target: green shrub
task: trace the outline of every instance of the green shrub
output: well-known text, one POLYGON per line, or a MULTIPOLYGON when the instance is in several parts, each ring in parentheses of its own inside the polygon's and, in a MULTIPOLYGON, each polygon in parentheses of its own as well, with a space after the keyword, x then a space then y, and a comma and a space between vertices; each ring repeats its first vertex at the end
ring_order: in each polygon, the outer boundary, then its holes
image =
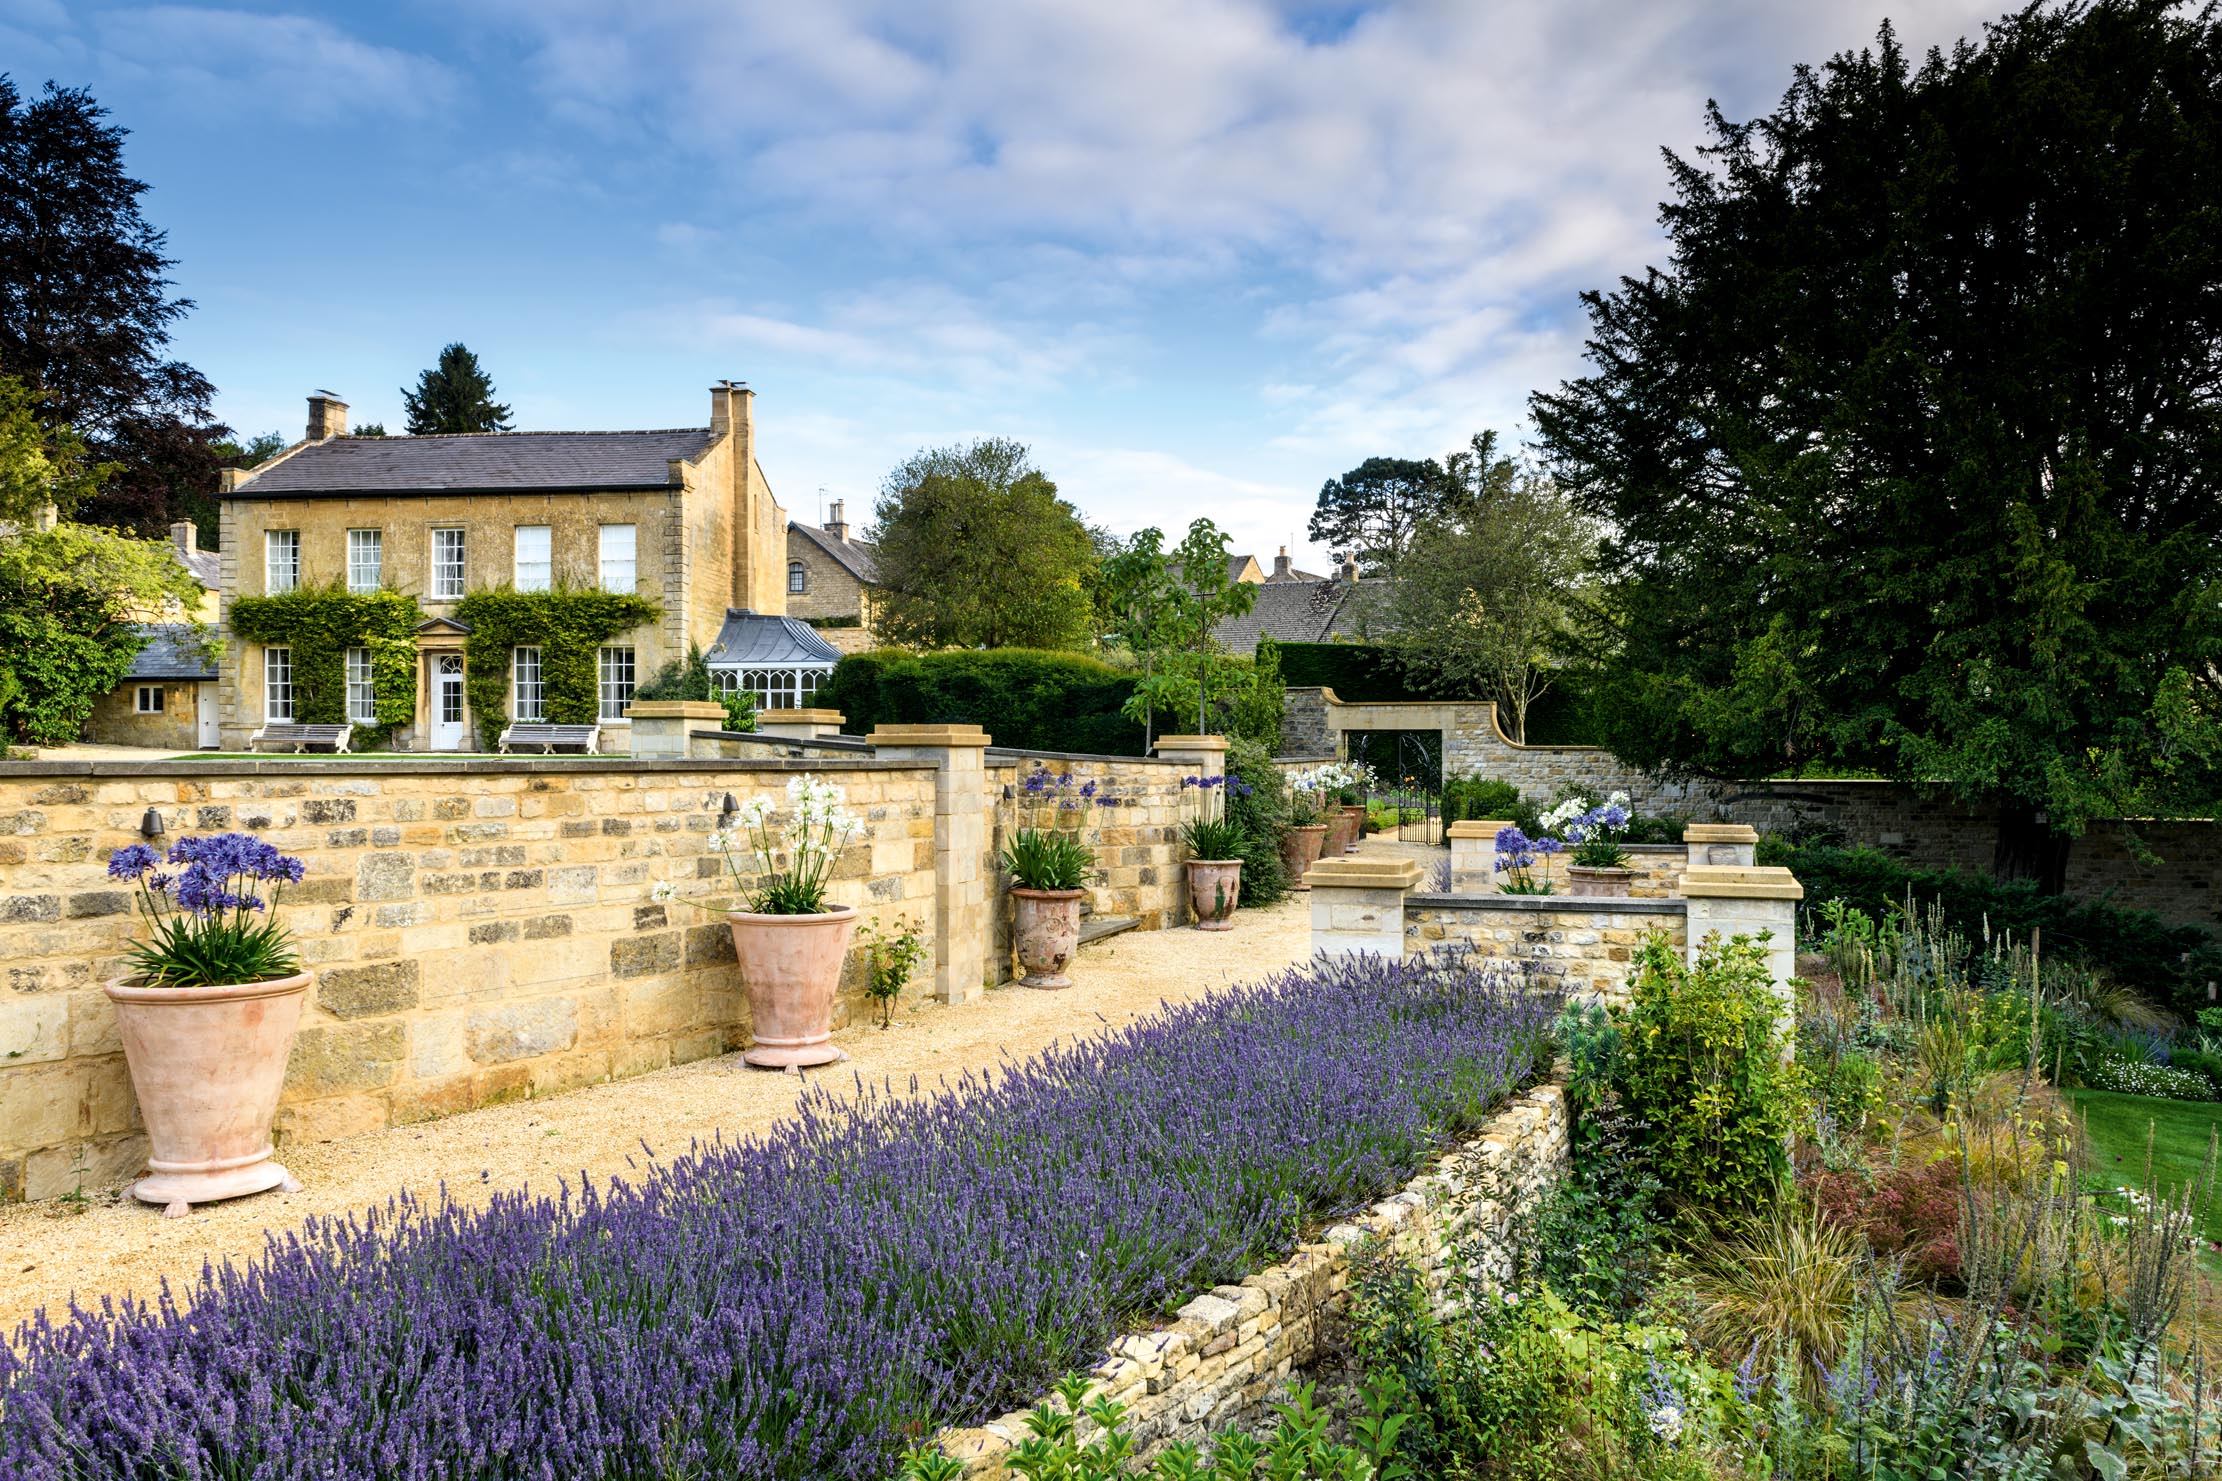
POLYGON ((1785 1060, 1781 1005, 1770 983, 1764 946, 1745 937, 1704 943, 1696 965, 1688 965, 1662 934, 1653 933, 1638 950, 1627 1007, 1616 1011, 1623 1031, 1613 1086, 1623 1106, 1644 1124, 1660 1183, 1701 1214, 1741 1215, 1772 1204, 1788 1172, 1786 1143, 1801 1102, 1796 1068, 1785 1060))
POLYGON ((1520 791, 1514 784, 1501 779, 1470 776, 1445 779, 1442 792, 1442 818, 1446 828, 1452 823, 1469 820, 1499 820, 1516 821, 1522 802, 1520 791))
POLYGON ((1245 841, 1239 855, 1244 862, 1240 900, 1242 906, 1263 906, 1277 903, 1287 895, 1291 883, 1279 855, 1279 842, 1291 823, 1286 780, 1264 742, 1238 735, 1230 737, 1224 764, 1229 781, 1226 793, 1226 815, 1242 827, 1245 841))
POLYGON ((1758 863, 1789 867, 1803 885, 1809 907, 1840 899, 1880 920, 1909 899, 1941 907, 1945 923, 1973 941, 2006 932, 2024 940, 2041 928, 2045 954, 2070 956, 2102 976, 2188 1015, 2207 1005, 2206 984, 2222 980, 2222 936, 2200 925, 2170 923, 2151 913, 2117 906, 2102 898, 2041 894, 2031 882, 2008 882, 1951 871, 1915 870, 1881 851, 1816 844, 1799 845, 1771 836, 1760 840, 1758 863))
POLYGON ((982 725, 998 745, 1026 749, 1131 756, 1143 754, 1143 728, 1119 712, 1134 686, 1134 677, 1088 656, 1056 651, 1007 648, 926 653, 883 648, 844 657, 817 693, 817 703, 843 712, 847 731, 862 733, 886 724, 965 723, 982 725))

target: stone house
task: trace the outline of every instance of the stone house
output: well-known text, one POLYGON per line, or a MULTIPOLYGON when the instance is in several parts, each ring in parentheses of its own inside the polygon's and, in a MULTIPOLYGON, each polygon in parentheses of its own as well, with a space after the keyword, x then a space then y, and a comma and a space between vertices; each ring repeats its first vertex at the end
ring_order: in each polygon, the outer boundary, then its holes
POLYGON ((1387 583, 1357 577, 1354 562, 1345 561, 1335 576, 1322 578, 1293 570, 1285 551, 1276 559, 1275 573, 1259 582, 1251 611, 1222 619, 1213 634, 1224 650, 1243 657, 1254 653, 1260 639, 1269 636, 1279 642, 1315 643, 1361 639, 1372 601, 1387 583))
POLYGON ((843 501, 833 501, 823 527, 790 520, 787 529, 786 612, 818 628, 825 640, 841 652, 858 652, 872 645, 876 550, 872 544, 854 538, 843 514, 843 501))
MULTIPOLYGON (((597 653, 603 750, 623 750, 632 688, 668 660, 716 643, 732 609, 783 614, 786 598, 779 550, 787 521, 755 457, 752 391, 737 382, 713 386, 707 426, 635 431, 529 432, 361 438, 347 435, 347 406, 330 392, 311 395, 306 438, 253 470, 227 474, 222 492, 224 614, 236 598, 339 582, 357 590, 393 589, 415 594, 428 616, 418 630, 417 706, 413 722, 396 729, 393 744, 404 749, 459 751, 477 746, 464 671, 468 626, 455 615, 462 597, 486 589, 543 590, 570 585, 636 593, 659 604, 660 619, 608 641, 597 653)), ((264 722, 293 719, 291 653, 285 644, 232 642, 223 665, 219 710, 223 745, 239 749, 264 722)), ((542 701, 538 648, 522 644, 510 651, 511 716, 533 720, 542 701)), ((373 700, 365 651, 361 690, 349 685, 350 718, 366 719, 373 700)))
POLYGON ((193 621, 212 629, 220 618, 220 557, 199 547, 196 524, 184 520, 170 526, 172 553, 201 586, 202 596, 194 611, 142 611, 140 630, 147 641, 119 686, 98 700, 84 727, 84 738, 94 743, 178 749, 211 748, 219 744, 216 652, 203 639, 213 634, 194 630, 193 621))

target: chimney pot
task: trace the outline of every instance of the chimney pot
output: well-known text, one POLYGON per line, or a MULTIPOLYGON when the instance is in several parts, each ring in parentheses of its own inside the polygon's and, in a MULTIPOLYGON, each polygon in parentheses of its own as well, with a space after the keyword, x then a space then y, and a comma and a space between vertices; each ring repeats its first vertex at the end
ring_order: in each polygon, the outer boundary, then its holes
POLYGON ((313 442, 346 435, 348 426, 347 403, 329 391, 319 389, 308 397, 307 439, 313 442))
POLYGON ((829 515, 825 527, 827 531, 833 538, 842 543, 848 543, 848 527, 844 517, 844 501, 835 499, 829 506, 829 515))

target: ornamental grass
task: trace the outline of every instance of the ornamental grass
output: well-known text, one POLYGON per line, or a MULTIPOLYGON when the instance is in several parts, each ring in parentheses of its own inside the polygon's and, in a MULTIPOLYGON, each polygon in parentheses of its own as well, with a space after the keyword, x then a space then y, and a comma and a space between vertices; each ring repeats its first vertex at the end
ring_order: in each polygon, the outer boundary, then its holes
POLYGON ((1304 1228, 1374 1200, 1547 1065, 1556 1003, 1498 966, 1363 958, 1311 965, 931 1090, 807 1091, 794 1117, 760 1137, 700 1144, 635 1181, 500 1194, 484 1209, 400 1198, 367 1215, 313 1222, 250 1265, 205 1272, 189 1301, 126 1302, 26 1324, 0 1353, 0 1471, 12 1478, 444 1478, 880 1477, 893 1472, 906 1443, 1031 1402, 1065 1370, 1091 1365, 1114 1334, 1288 1253, 1304 1228))

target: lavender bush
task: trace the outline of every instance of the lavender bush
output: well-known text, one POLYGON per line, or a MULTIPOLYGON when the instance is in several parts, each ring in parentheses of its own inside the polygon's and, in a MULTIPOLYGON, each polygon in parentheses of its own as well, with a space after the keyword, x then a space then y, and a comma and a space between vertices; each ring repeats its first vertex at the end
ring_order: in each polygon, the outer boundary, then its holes
POLYGON ((701 1145, 630 1184, 499 1195, 482 1211, 403 1198, 365 1216, 316 1222, 248 1267, 205 1272, 186 1311, 170 1294, 27 1324, 0 1354, 0 1452, 9 1478, 190 1478, 205 1480, 886 1476, 908 1441, 1030 1401, 1066 1370, 1089 1364, 1119 1328, 1286 1254, 1303 1226, 1366 1203, 1408 1175, 1423 1154, 1545 1067, 1557 1003, 1490 964, 1359 959, 1307 967, 932 1091, 858 1088, 853 1098, 806 1092, 793 1119, 760 1138, 701 1145))

